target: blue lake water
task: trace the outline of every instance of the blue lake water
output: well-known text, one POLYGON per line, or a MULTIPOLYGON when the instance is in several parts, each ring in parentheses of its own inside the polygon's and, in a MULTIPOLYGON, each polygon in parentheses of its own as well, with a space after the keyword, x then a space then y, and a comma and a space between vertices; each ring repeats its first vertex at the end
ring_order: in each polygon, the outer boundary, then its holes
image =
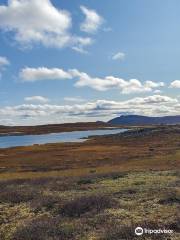
POLYGON ((121 133, 127 131, 127 129, 105 129, 103 130, 98 130, 78 131, 68 132, 56 133, 37 135, 33 135, 13 136, 4 136, 0 137, 0 148, 5 148, 21 146, 28 146, 36 144, 58 143, 63 142, 82 142, 87 140, 83 138, 89 138, 87 137, 98 135, 98 136, 103 135, 107 135, 121 133))

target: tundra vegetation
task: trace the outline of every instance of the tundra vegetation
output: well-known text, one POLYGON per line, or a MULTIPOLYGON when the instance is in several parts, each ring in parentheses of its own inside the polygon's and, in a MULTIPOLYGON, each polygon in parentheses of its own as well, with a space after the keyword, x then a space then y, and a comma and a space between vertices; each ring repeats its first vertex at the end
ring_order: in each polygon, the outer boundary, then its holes
POLYGON ((126 240, 141 239, 176 240, 180 239, 180 217, 179 213, 180 191, 179 165, 180 161, 180 126, 160 126, 158 127, 147 127, 139 130, 134 129, 126 133, 108 136, 95 137, 83 143, 59 144, 49 144, 40 146, 22 147, 0 150, 0 239, 5 240, 126 240), (150 229, 170 229, 174 231, 173 235, 164 234, 135 236, 134 231, 137 226, 150 229))

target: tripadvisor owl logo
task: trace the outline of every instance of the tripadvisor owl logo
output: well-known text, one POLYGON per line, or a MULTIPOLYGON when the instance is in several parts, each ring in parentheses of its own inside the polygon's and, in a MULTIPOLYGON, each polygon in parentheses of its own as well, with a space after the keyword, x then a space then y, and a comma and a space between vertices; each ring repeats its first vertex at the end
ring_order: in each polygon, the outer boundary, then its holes
POLYGON ((139 227, 138 227, 135 229, 135 234, 139 236, 143 235, 143 231, 144 233, 143 228, 139 227))

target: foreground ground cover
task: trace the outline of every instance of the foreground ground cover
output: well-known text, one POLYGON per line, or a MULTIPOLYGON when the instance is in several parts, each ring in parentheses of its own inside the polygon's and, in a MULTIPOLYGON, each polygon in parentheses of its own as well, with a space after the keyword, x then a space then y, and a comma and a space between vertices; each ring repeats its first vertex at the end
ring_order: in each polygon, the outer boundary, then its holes
MULTIPOLYGON (((140 226, 155 229, 160 228, 173 229, 175 233, 171 236, 159 235, 158 239, 170 239, 174 240, 180 237, 179 231, 180 217, 178 214, 180 200, 179 183, 179 173, 175 171, 143 171, 139 172, 125 172, 100 175, 94 174, 85 177, 67 178, 47 178, 1 181, 0 206, 0 239, 9 240, 21 240, 28 239, 32 240, 67 239, 95 239, 100 240, 139 239, 134 234, 135 227, 140 226)), ((140 239, 157 239, 158 236, 145 236, 140 239)))
POLYGON ((180 238, 180 218, 179 214, 180 192, 180 174, 179 170, 180 156, 180 126, 162 126, 131 131, 123 134, 94 138, 84 143, 70 144, 53 144, 0 150, 0 239, 5 240, 100 240, 165 239, 177 240, 180 238), (161 228, 171 229, 175 232, 171 235, 144 235, 140 237, 135 236, 134 229, 138 226, 154 229, 161 228))

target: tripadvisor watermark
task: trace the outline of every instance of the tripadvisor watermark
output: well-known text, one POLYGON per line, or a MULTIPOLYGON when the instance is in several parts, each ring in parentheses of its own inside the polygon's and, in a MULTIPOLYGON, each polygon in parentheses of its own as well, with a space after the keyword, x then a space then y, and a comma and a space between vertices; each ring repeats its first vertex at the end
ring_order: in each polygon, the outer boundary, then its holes
POLYGON ((144 234, 150 234, 148 235, 157 234, 173 234, 174 231, 169 229, 151 229, 139 227, 138 226, 135 230, 135 234, 138 236, 140 236, 144 234))

